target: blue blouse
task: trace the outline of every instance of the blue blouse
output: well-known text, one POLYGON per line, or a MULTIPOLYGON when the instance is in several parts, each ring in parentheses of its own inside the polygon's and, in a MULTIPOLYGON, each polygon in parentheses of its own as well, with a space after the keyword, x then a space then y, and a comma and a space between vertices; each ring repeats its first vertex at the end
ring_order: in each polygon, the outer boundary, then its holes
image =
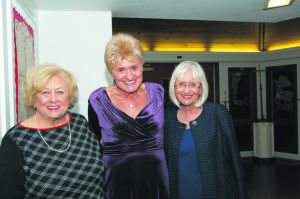
POLYGON ((195 143, 190 129, 186 129, 182 138, 180 147, 179 166, 179 198, 182 199, 201 199, 202 197, 201 182, 199 170, 199 166, 197 162, 196 156, 196 152, 195 143))

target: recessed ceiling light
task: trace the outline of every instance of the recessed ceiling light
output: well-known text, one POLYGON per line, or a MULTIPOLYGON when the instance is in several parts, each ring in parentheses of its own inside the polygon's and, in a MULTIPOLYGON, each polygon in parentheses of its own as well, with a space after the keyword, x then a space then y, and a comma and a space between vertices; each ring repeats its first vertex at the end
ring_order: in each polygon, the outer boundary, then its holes
POLYGON ((266 9, 276 8, 279 7, 288 6, 292 4, 294 0, 267 0, 266 9))

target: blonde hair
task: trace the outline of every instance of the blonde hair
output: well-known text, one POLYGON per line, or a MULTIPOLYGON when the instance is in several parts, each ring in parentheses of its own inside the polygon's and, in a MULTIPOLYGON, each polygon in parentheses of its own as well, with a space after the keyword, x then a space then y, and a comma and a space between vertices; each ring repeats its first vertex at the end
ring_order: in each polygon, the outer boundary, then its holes
POLYGON ((111 40, 107 43, 105 52, 104 57, 105 63, 109 72, 111 73, 113 66, 119 63, 124 60, 133 61, 137 60, 141 62, 141 64, 144 64, 144 56, 142 47, 140 43, 136 38, 131 35, 123 33, 119 33, 113 36, 112 36, 111 40))
POLYGON ((45 88, 47 82, 51 77, 55 76, 60 75, 66 79, 68 83, 69 103, 69 109, 73 107, 76 103, 78 98, 78 92, 77 83, 75 77, 68 71, 59 67, 59 66, 49 64, 46 64, 42 65, 33 67, 28 70, 26 78, 23 85, 23 94, 25 102, 28 108, 32 109, 32 110, 36 108, 34 107, 35 101, 35 95, 40 92, 45 88))
POLYGON ((181 80, 183 77, 186 71, 190 69, 192 70, 193 75, 200 83, 202 91, 201 94, 198 99, 194 105, 197 107, 201 107, 205 102, 207 99, 209 90, 207 81, 203 68, 197 62, 189 61, 184 61, 179 64, 174 70, 171 77, 169 87, 169 95, 172 102, 178 107, 180 107, 180 103, 176 96, 174 91, 175 87, 176 80, 181 80))

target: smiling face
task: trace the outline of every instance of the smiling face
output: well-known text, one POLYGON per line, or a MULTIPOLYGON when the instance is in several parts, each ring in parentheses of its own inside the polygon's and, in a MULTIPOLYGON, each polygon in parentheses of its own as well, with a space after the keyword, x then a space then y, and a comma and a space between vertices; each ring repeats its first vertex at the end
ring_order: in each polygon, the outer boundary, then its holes
POLYGON ((132 93, 136 92, 141 85, 142 84, 143 76, 143 66, 141 62, 137 61, 133 61, 123 60, 118 64, 113 67, 112 66, 112 71, 111 73, 115 82, 116 86, 123 91, 128 93, 132 93))
POLYGON ((181 104, 181 105, 186 106, 194 106, 195 103, 198 99, 201 94, 201 87, 200 83, 194 76, 191 69, 189 69, 183 74, 182 78, 176 80, 175 85, 175 93, 176 97, 181 104))
POLYGON ((37 115, 40 120, 49 121, 53 122, 54 121, 58 121, 62 119, 65 115, 69 107, 69 92, 67 80, 62 76, 61 75, 58 75, 51 77, 47 82, 44 89, 40 92, 38 92, 35 96, 35 106, 37 111, 37 115))

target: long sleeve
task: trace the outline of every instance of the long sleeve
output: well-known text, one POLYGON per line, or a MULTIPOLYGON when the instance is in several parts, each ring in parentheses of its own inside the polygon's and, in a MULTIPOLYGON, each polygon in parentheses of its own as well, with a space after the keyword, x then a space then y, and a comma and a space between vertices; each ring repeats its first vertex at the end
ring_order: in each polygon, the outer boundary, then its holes
POLYGON ((11 199, 23 199, 25 195, 25 187, 24 183, 25 175, 24 171, 22 167, 23 161, 23 154, 16 145, 9 137, 5 136, 2 141, 2 144, 0 148, 0 198, 11 199))
POLYGON ((222 130, 223 135, 224 134, 225 138, 225 142, 227 146, 226 149, 228 150, 227 155, 229 155, 225 157, 228 157, 227 161, 231 161, 231 167, 233 176, 236 182, 237 187, 237 191, 240 199, 248 198, 246 188, 243 169, 242 166, 241 159, 238 146, 234 127, 232 119, 229 112, 228 111, 224 106, 219 104, 217 107, 218 121, 222 130))
POLYGON ((88 108, 88 121, 90 125, 93 132, 95 133, 99 140, 101 140, 101 129, 99 124, 98 117, 92 106, 89 101, 88 108))
MULTIPOLYGON (((242 167, 233 124, 230 114, 224 106, 210 103, 204 103, 201 115, 196 119, 194 124, 191 123, 191 130, 195 141, 196 147, 197 159, 201 176, 203 191, 203 199, 213 199, 217 198, 228 199, 244 199, 248 198, 242 167)), ((175 108, 171 108, 166 111, 165 134, 165 147, 168 165, 170 181, 170 190, 172 199, 178 199, 178 187, 179 181, 178 177, 179 150, 181 137, 184 130, 185 125, 178 122, 175 108)))

